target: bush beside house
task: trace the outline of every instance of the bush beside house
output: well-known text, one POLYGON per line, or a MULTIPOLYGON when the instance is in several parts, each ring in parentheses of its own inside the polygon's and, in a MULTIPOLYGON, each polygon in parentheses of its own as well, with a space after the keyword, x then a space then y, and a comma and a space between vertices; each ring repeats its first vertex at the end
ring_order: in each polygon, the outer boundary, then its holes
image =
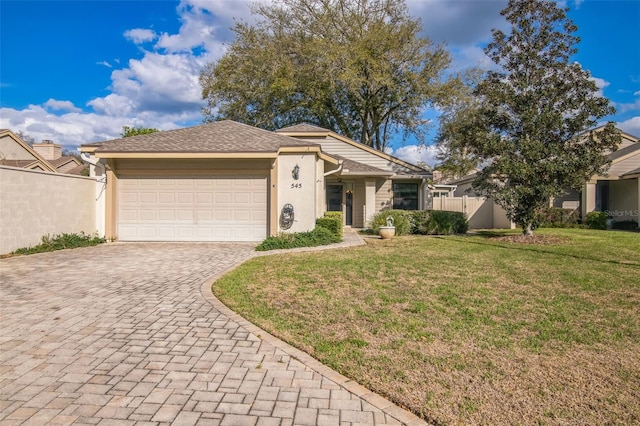
POLYGON ((343 230, 342 225, 342 212, 326 212, 323 218, 317 218, 315 227, 312 231, 293 233, 282 233, 276 236, 272 236, 267 238, 255 248, 258 251, 267 251, 271 250, 321 246, 336 243, 342 241, 343 230))
POLYGON ((593 229, 599 229, 603 230, 607 229, 607 222, 608 216, 605 212, 593 211, 595 212, 590 212, 586 215, 585 222, 588 228, 593 229))
POLYGON ((412 234, 421 235, 438 235, 463 234, 468 231, 468 222, 464 213, 448 211, 416 211, 394 210, 388 210, 377 213, 372 220, 372 231, 377 234, 381 226, 386 226, 386 220, 388 216, 393 217, 396 230, 396 235, 408 235, 412 234))
POLYGON ((555 208, 552 207, 543 209, 539 212, 537 222, 539 223, 539 227, 550 228, 573 228, 582 227, 580 224, 580 212, 575 209, 555 208))
POLYGON ((342 240, 343 232, 343 225, 342 212, 325 212, 324 217, 318 218, 316 221, 316 226, 322 227, 327 229, 337 236, 342 240))

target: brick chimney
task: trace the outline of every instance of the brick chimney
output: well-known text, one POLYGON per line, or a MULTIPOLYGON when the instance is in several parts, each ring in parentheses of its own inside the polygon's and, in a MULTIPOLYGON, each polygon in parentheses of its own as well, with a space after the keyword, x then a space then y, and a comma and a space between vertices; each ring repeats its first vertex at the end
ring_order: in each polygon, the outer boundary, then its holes
POLYGON ((41 156, 47 160, 54 160, 62 156, 62 146, 54 143, 50 140, 42 140, 42 143, 33 143, 33 149, 41 156))

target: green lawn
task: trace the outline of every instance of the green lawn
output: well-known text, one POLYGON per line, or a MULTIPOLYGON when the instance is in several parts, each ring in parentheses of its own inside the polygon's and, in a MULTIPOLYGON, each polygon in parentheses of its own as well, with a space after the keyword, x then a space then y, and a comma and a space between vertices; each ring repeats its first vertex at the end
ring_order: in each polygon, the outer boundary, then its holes
POLYGON ((347 376, 437 424, 638 424, 640 420, 640 233, 567 229, 539 230, 539 234, 558 237, 558 244, 532 245, 503 241, 494 234, 438 237, 405 237, 389 240, 369 239, 367 246, 318 252, 281 254, 253 259, 213 284, 214 292, 224 303, 243 316, 347 376))

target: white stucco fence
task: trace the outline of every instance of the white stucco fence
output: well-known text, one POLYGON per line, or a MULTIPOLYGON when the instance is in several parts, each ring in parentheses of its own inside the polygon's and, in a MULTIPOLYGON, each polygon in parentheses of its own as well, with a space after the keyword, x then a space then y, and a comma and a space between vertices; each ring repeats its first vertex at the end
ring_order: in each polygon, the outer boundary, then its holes
POLYGON ((0 166, 0 254, 6 254, 18 248, 36 245, 40 242, 42 236, 66 233, 80 233, 104 235, 104 227, 100 225, 101 214, 96 212, 104 211, 103 183, 98 179, 94 178, 29 170, 4 166, 0 166))

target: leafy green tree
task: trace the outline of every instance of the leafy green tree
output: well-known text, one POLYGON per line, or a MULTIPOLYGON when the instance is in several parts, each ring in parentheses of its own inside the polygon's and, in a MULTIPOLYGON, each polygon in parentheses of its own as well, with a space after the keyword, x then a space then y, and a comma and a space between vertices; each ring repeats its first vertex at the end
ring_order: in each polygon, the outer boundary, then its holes
POLYGON ((460 116, 459 127, 472 136, 464 141, 469 155, 485 166, 479 173, 473 187, 492 198, 505 209, 510 219, 522 228, 524 235, 532 235, 538 211, 547 205, 550 197, 558 196, 566 188, 579 189, 590 176, 605 172, 608 165, 607 153, 617 148, 622 138, 612 122, 594 131, 598 120, 615 112, 609 100, 601 96, 593 79, 577 62, 570 62, 570 57, 577 52, 578 38, 573 33, 578 29, 566 15, 567 9, 558 8, 555 2, 543 0, 511 0, 501 13, 511 25, 510 35, 493 29, 493 40, 484 51, 501 70, 488 72, 486 77, 477 84, 474 92, 479 104, 468 115, 466 109, 460 116))
POLYGON ((439 162, 435 168, 441 172, 443 177, 451 179, 462 177, 476 170, 481 162, 481 158, 477 156, 471 145, 478 137, 478 132, 487 132, 475 126, 475 121, 479 112, 480 103, 473 91, 485 74, 481 69, 473 68, 462 73, 455 81, 457 85, 452 92, 452 96, 441 105, 442 111, 439 118, 440 125, 437 137, 437 145, 438 153, 436 158, 439 162))
POLYGON ((427 124, 422 113, 433 102, 446 95, 447 87, 441 75, 450 62, 449 54, 443 47, 433 45, 429 39, 419 35, 422 29, 420 21, 409 16, 404 0, 281 0, 273 4, 258 4, 253 11, 259 18, 258 24, 237 23, 234 29, 235 39, 222 59, 207 65, 200 75, 203 97, 208 102, 203 112, 206 122, 226 118, 272 130, 300 122, 309 122, 328 128, 380 150, 384 150, 391 135, 400 132, 424 141, 427 124))
POLYGON ((158 129, 154 128, 137 127, 123 126, 122 128, 121 137, 123 138, 140 135, 154 133, 159 131, 158 129))

